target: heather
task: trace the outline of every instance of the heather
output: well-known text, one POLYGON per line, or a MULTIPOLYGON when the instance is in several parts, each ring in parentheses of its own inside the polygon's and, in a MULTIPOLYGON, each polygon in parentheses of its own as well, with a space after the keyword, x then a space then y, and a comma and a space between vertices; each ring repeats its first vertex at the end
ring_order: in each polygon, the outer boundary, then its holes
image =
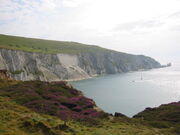
MULTIPOLYGON (((14 102, 12 102, 9 98, 3 97, 0 96, 0 135, 132 135, 136 134, 139 135, 151 135, 164 133, 159 130, 160 129, 155 129, 133 121, 128 118, 124 118, 106 119, 101 119, 100 123, 99 124, 89 125, 81 123, 77 121, 68 121, 66 125, 64 125, 64 121, 63 121, 57 117, 48 115, 46 115, 34 112, 31 110, 14 102)), ((169 134, 164 134, 167 135, 169 134)))
POLYGON ((0 96, 7 97, 18 104, 25 106, 36 112, 41 113, 47 114, 51 115, 56 116, 62 119, 69 120, 73 119, 78 120, 83 120, 88 118, 105 117, 106 115, 105 113, 101 111, 97 111, 97 110, 93 108, 96 107, 95 103, 93 100, 86 97, 79 91, 75 89, 70 86, 68 86, 66 82, 51 82, 31 81, 28 81, 24 82, 19 82, 13 85, 8 86, 0 89, 0 96))
POLYGON ((120 113, 116 113, 115 116, 105 113, 99 109, 98 110, 93 100, 86 97, 79 91, 70 86, 65 81, 57 82, 26 81, 24 82, 20 81, 8 80, 0 80, 0 135, 69 135, 136 135, 161 135, 159 134, 168 135, 178 135, 180 131, 179 130, 179 102, 176 102, 155 108, 148 108, 144 111, 140 113, 133 118, 129 118, 124 115, 120 113))
POLYGON ((167 104, 164 104, 158 107, 154 108, 147 108, 143 111, 134 116, 134 118, 143 119, 143 120, 145 123, 154 127, 161 128, 170 128, 170 127, 179 134, 180 134, 180 100, 179 102, 175 102, 167 104))

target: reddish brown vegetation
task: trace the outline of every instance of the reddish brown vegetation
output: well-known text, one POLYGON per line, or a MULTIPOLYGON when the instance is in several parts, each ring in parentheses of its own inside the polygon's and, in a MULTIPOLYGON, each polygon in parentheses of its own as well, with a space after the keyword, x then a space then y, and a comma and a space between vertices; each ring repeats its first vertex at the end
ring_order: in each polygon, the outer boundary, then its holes
POLYGON ((66 82, 63 81, 59 82, 54 82, 48 83, 50 82, 32 81, 28 81, 26 82, 20 82, 14 85, 10 85, 9 87, 1 88, 0 91, 0 96, 6 96, 8 97, 19 104, 23 105, 35 111, 35 112, 47 114, 52 115, 59 117, 65 121, 70 119, 83 120, 89 118, 94 118, 104 116, 105 112, 99 112, 93 108, 96 106, 94 101, 91 99, 84 97, 81 92, 73 88, 68 86, 66 82))

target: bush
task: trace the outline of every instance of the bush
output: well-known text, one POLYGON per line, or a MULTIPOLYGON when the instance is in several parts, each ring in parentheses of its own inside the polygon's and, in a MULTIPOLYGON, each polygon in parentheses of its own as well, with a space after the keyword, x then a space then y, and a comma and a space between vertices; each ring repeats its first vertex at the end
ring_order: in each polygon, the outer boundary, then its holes
POLYGON ((174 132, 179 135, 180 133, 180 125, 179 125, 174 128, 174 132))
POLYGON ((169 123, 162 121, 154 121, 150 122, 150 125, 156 128, 169 128, 170 127, 169 123))
POLYGON ((42 99, 39 97, 30 97, 24 96, 26 97, 20 97, 15 100, 16 102, 16 103, 20 104, 24 104, 32 101, 42 99))

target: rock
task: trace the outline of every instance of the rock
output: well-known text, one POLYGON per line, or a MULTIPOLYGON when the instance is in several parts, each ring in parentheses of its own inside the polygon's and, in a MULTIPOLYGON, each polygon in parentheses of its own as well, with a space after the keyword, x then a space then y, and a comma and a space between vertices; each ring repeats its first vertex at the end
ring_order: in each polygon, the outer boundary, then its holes
POLYGON ((0 49, 0 69, 7 70, 10 72, 10 75, 13 79, 26 81, 27 80, 55 81, 66 80, 77 80, 86 79, 97 75, 106 74, 112 74, 131 71, 137 71, 140 69, 148 69, 162 67, 159 63, 152 58, 140 55, 134 55, 117 52, 113 51, 91 52, 84 52, 77 54, 52 54, 34 53, 26 52, 18 50, 14 50, 0 49))
POLYGON ((127 117, 125 115, 121 113, 115 112, 114 116, 117 117, 127 117))

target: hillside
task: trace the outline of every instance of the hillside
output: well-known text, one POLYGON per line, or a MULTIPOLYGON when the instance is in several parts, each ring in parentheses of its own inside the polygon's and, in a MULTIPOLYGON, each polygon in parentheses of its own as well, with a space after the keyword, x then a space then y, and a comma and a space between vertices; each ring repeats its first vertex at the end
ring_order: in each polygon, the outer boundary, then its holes
POLYGON ((140 55, 135 55, 118 52, 102 48, 95 46, 91 46, 73 42, 69 42, 55 41, 36 39, 19 37, 11 36, 0 35, 0 70, 5 70, 9 71, 9 75, 14 79, 19 80, 34 80, 49 81, 72 80, 77 80, 86 79, 95 76, 105 74, 113 74, 126 72, 133 71, 144 70, 161 67, 160 63, 152 58, 146 56, 140 55))
POLYGON ((103 112, 98 110, 93 100, 87 98, 83 96, 81 92, 75 89, 70 86, 65 82, 52 82, 52 83, 37 81, 29 81, 21 82, 15 81, 13 85, 12 83, 13 81, 9 80, 9 81, 5 83, 9 83, 11 85, 3 87, 3 83, 2 86, 0 90, 0 96, 7 97, 11 99, 15 102, 19 104, 27 107, 31 109, 36 112, 41 113, 47 114, 59 117, 60 118, 72 119, 81 120, 87 119, 91 117, 103 117, 107 115, 103 112))
POLYGON ((15 36, 1 35, 0 33, 0 48, 3 48, 15 50, 20 50, 28 52, 33 52, 49 54, 63 53, 67 53, 74 54, 85 52, 98 52, 111 51, 97 46, 87 45, 75 42, 59 41, 47 40, 31 38, 19 37, 15 36))
POLYGON ((116 135, 131 135, 135 134, 140 135, 149 135, 160 134, 161 132, 160 130, 149 127, 144 126, 140 124, 134 124, 134 122, 129 122, 128 120, 124 119, 119 119, 111 121, 109 120, 103 120, 97 125, 90 125, 78 122, 79 121, 71 121, 67 122, 67 126, 64 126, 64 121, 53 116, 45 115, 36 113, 31 110, 30 110, 23 106, 21 106, 13 102, 9 101, 9 99, 7 98, 0 97, 0 134, 3 135, 111 135, 109 134, 116 135), (139 128, 135 127, 138 126, 139 128))
POLYGON ((178 134, 180 134, 180 101, 178 102, 171 103, 167 104, 164 104, 158 107, 154 108, 147 108, 143 111, 134 116, 134 118, 141 119, 147 123, 149 125, 154 126, 152 127, 163 128, 167 128, 172 127, 172 130, 174 127, 174 131, 178 134))
MULTIPOLYGON (((99 115, 94 115, 92 111, 87 111, 85 105, 88 105, 91 110, 98 111, 90 107, 94 106, 96 108, 94 102, 85 97, 78 91, 68 86, 64 82, 52 83, 43 82, 37 81, 30 81, 26 82, 9 80, 0 80, 0 134, 3 135, 136 135, 174 135, 178 135, 178 128, 173 128, 174 124, 171 122, 171 126, 164 128, 154 127, 150 125, 145 121, 141 119, 136 118, 130 119, 123 115, 119 116, 113 116, 105 113, 101 111, 99 115), (67 104, 62 105, 64 98, 66 102, 70 103, 72 96, 75 99, 83 98, 88 100, 81 102, 73 102, 74 105, 78 105, 79 110, 74 110, 74 106, 70 106, 67 104), (64 112, 65 110, 67 115, 60 116, 55 112, 64 112), (76 116, 80 116, 82 117, 68 117, 74 115, 74 112, 76 112, 76 116), (61 96, 56 96, 57 92, 61 92, 61 96), (82 116, 81 112, 86 112, 82 116), (92 105, 89 106, 89 100, 92 105)), ((166 109, 169 110, 169 108, 166 109)))

